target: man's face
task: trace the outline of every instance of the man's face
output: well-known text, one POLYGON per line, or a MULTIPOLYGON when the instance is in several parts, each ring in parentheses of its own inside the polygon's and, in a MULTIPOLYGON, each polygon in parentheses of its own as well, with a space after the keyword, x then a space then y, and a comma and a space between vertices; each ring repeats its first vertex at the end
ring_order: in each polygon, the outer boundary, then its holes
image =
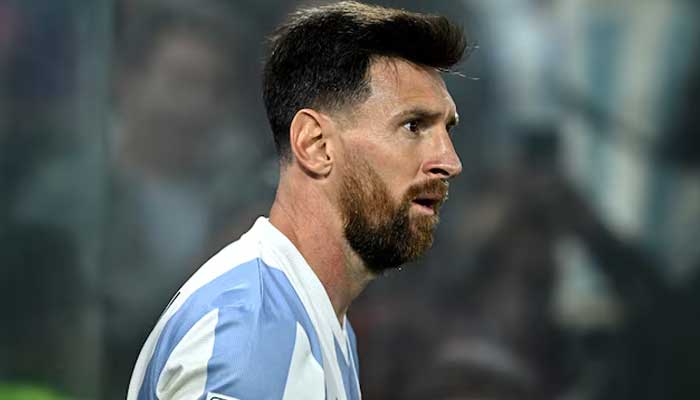
POLYGON ((347 127, 339 136, 342 143, 342 180, 339 193, 339 203, 346 237, 351 247, 363 260, 368 269, 376 273, 416 259, 432 245, 434 229, 438 221, 439 208, 447 197, 447 180, 460 173, 461 164, 452 144, 449 133, 457 118, 454 104, 438 72, 431 69, 417 66, 404 61, 391 59, 375 62, 370 71, 372 93, 366 101, 349 112, 347 127))

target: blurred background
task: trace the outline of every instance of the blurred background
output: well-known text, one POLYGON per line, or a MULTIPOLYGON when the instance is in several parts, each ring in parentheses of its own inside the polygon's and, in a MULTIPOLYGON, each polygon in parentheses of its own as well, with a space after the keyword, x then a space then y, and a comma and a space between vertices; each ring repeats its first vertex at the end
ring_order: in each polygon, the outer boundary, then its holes
MULTIPOLYGON (((696 399, 700 394, 700 244, 700 99, 700 4, 691 0, 483 0, 441 1, 395 0, 374 3, 447 15, 464 26, 476 47, 457 75, 445 77, 463 121, 453 136, 465 172, 454 181, 433 249, 422 261, 373 282, 349 311, 359 342, 364 399, 562 399, 696 399)), ((266 35, 302 2, 291 0, 188 1, 124 0, 0 0, 0 399, 123 399, 139 349, 173 292, 216 250, 234 240, 270 208, 277 178, 277 164, 260 94, 260 76, 266 35)))

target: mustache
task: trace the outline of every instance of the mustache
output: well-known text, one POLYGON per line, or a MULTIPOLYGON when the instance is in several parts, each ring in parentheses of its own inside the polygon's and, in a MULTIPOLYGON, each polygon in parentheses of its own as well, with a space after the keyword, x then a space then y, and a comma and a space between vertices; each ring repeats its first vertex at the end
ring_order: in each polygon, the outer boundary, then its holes
POLYGON ((409 187, 405 196, 405 200, 410 201, 416 198, 423 197, 433 197, 437 199, 440 206, 448 199, 449 193, 449 181, 442 179, 434 179, 424 182, 415 184, 409 187))

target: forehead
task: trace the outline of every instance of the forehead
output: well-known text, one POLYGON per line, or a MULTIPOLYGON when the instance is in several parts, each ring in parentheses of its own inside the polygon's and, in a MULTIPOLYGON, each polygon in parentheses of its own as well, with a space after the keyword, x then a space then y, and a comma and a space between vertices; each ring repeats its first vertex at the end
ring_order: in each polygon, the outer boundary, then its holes
POLYGON ((400 112, 405 109, 416 108, 422 108, 430 111, 442 113, 447 116, 456 114, 454 102, 449 93, 439 71, 433 68, 421 66, 399 59, 382 58, 373 62, 370 68, 369 75, 371 94, 364 105, 372 109, 380 109, 384 112, 400 112))

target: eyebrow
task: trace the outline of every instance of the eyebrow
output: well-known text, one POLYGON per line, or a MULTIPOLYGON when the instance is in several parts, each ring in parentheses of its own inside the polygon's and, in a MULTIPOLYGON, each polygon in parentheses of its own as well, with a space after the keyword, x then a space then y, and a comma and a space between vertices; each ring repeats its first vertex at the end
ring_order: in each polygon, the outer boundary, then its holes
MULTIPOLYGON (((395 119, 415 118, 429 120, 439 120, 442 116, 442 112, 434 111, 429 110, 424 108, 414 108, 403 111, 396 115, 395 119)), ((446 124, 448 130, 458 125, 459 121, 459 115, 456 113, 451 115, 446 124)))

